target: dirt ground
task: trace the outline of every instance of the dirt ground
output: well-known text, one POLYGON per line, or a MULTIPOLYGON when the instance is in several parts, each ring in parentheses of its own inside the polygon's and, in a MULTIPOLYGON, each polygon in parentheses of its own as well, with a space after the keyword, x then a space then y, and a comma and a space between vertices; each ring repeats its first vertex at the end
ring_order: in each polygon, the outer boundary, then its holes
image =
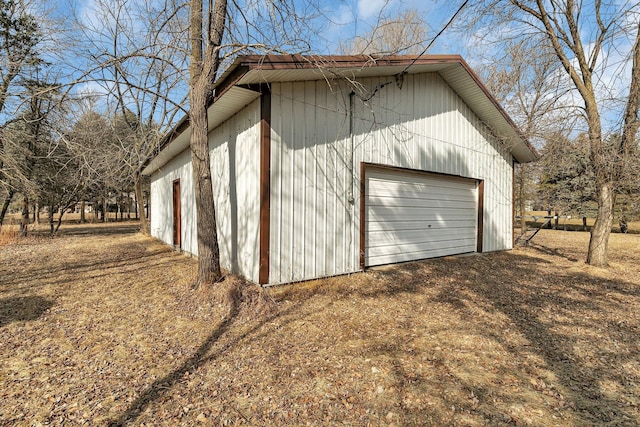
POLYGON ((351 275, 267 289, 260 300, 273 302, 265 311, 248 299, 254 290, 223 300, 217 291, 191 291, 195 261, 135 232, 135 223, 68 227, 56 238, 4 239, 0 256, 0 425, 427 425, 640 426, 640 235, 611 235, 611 267, 593 268, 584 263, 588 233, 543 230, 529 247, 505 252, 428 260, 351 275))

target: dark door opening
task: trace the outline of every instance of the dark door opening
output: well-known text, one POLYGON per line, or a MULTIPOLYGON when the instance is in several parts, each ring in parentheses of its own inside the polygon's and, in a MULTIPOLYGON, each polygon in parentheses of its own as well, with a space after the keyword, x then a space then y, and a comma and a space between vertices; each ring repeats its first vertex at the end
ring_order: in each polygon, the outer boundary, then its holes
POLYGON ((178 179, 173 182, 173 245, 181 248, 181 214, 180 191, 180 180, 178 179))

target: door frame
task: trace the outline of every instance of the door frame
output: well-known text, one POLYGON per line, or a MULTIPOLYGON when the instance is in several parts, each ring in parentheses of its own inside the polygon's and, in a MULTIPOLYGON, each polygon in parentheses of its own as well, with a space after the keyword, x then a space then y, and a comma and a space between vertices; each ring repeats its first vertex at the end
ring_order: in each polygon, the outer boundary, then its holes
POLYGON ((360 216, 359 220, 360 232, 360 258, 359 256, 360 269, 364 271, 367 268, 365 264, 366 244, 366 231, 365 227, 366 213, 366 172, 371 169, 378 169, 396 171, 417 174, 424 176, 434 176, 458 178, 463 178, 470 181, 475 181, 477 186, 477 217, 476 252, 481 253, 483 248, 484 208, 484 180, 449 174, 420 170, 375 163, 361 162, 360 165, 360 216))

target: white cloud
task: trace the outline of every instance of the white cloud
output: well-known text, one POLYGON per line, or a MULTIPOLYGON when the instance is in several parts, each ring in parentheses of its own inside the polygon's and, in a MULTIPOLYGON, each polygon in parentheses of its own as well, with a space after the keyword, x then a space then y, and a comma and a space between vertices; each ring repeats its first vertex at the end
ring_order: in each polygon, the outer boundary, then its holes
POLYGON ((354 12, 352 7, 342 4, 338 8, 332 15, 330 19, 333 25, 340 26, 345 26, 353 23, 355 19, 354 12))
POLYGON ((89 28, 99 28, 107 23, 103 21, 105 20, 104 13, 100 12, 100 0, 87 0, 82 3, 78 10, 78 17, 83 25, 89 28))
POLYGON ((100 98, 108 96, 112 91, 112 87, 105 87, 105 85, 101 83, 95 82, 86 82, 76 86, 76 92, 80 97, 100 98))
POLYGON ((373 18, 379 15, 383 9, 393 2, 390 0, 358 0, 357 8, 359 17, 361 19, 368 19, 373 18))

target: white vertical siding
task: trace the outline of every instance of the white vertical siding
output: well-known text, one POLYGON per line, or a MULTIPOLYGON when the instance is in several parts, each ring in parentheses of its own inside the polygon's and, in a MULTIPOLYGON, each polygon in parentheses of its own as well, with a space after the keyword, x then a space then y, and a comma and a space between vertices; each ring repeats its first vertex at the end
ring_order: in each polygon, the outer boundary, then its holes
POLYGON ((478 118, 437 74, 407 75, 401 87, 386 77, 366 79, 360 82, 371 91, 383 85, 369 101, 364 102, 356 96, 354 108, 354 147, 353 162, 350 157, 349 116, 349 94, 352 90, 344 84, 335 84, 330 88, 325 81, 310 82, 276 83, 272 84, 272 136, 270 270, 270 283, 280 283, 351 272, 359 270, 359 214, 360 162, 369 162, 485 180, 483 250, 490 251, 511 248, 511 156, 478 118), (353 190, 354 204, 348 200, 349 186, 353 190))
POLYGON ((197 254, 195 203, 193 193, 193 181, 190 152, 187 148, 151 176, 151 215, 150 227, 151 235, 168 244, 173 244, 173 209, 172 202, 173 181, 180 178, 182 250, 193 254, 197 254))
POLYGON ((222 266, 228 270, 242 275, 252 281, 258 282, 259 266, 259 187, 260 183, 259 172, 259 160, 260 156, 259 143, 260 101, 256 100, 208 134, 211 157, 211 167, 217 218, 219 246, 222 266))
MULTIPOLYGON (((255 282, 258 282, 259 256, 259 137, 260 106, 259 99, 209 133, 209 142, 221 264, 225 269, 238 273, 255 282)), ((151 181, 151 232, 153 236, 168 244, 172 244, 172 182, 180 177, 181 193, 182 249, 197 256, 196 213, 190 151, 187 149, 154 174, 151 181)))
POLYGON ((350 270, 351 264, 349 257, 350 250, 352 206, 347 200, 346 184, 350 181, 351 167, 345 163, 345 149, 348 142, 348 118, 344 96, 348 98, 348 94, 335 94, 330 92, 325 81, 272 84, 271 221, 270 252, 270 283, 280 283, 330 275, 350 270))

